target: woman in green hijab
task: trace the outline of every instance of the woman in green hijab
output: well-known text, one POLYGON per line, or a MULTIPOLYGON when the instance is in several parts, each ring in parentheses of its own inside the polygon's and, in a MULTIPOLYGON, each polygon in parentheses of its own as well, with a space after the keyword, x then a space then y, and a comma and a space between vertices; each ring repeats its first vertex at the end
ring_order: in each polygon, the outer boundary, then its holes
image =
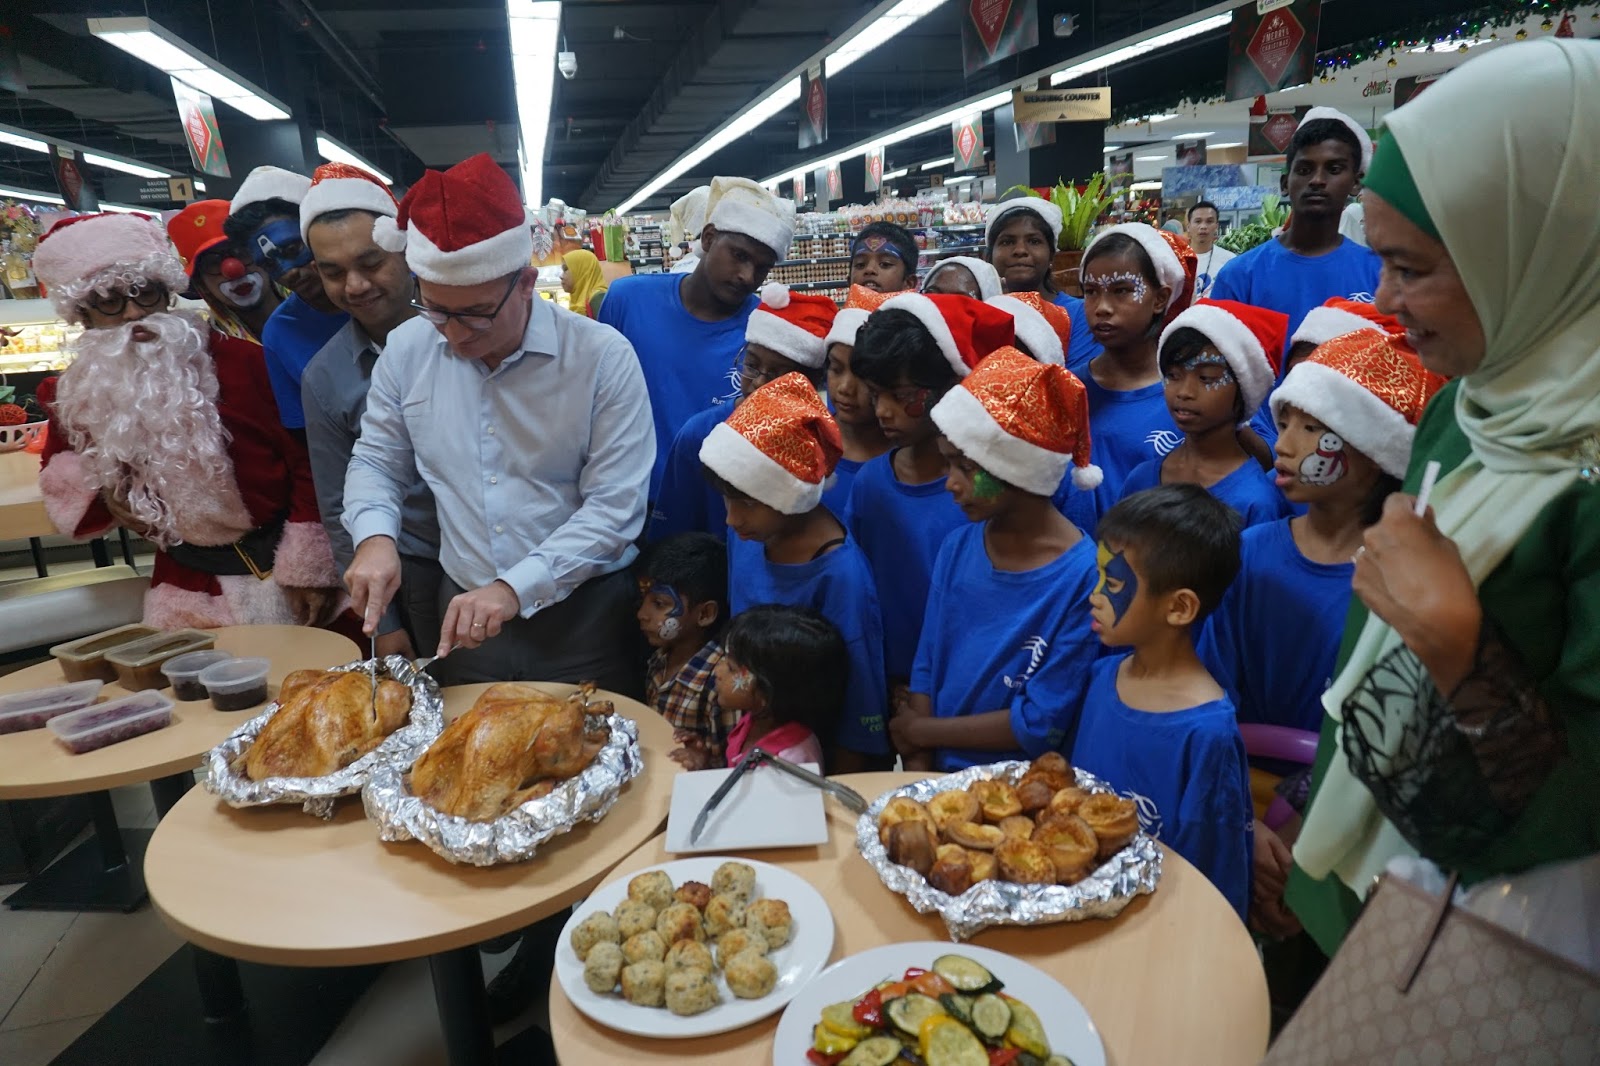
POLYGON ((1377 305, 1403 322, 1425 366, 1456 379, 1429 405, 1417 432, 1404 494, 1394 494, 1357 555, 1352 606, 1338 672, 1324 699, 1325 719, 1310 805, 1297 844, 1287 900, 1324 951, 1333 952, 1353 918, 1357 900, 1392 857, 1417 854, 1459 874, 1464 885, 1558 863, 1592 881, 1600 853, 1600 193, 1600 42, 1548 39, 1499 47, 1473 58, 1390 116, 1363 193, 1369 243, 1384 261, 1377 305), (1442 468, 1426 516, 1416 516, 1414 494, 1430 461, 1442 468))

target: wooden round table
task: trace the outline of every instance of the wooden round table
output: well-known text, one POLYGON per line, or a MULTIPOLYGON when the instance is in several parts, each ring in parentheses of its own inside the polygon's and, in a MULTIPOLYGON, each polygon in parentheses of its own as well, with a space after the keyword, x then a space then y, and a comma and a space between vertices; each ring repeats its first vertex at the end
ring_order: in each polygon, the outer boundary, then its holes
MULTIPOLYGON (((1189 863, 1165 848, 1162 879, 1155 893, 1137 899, 1115 918, 1030 927, 992 927, 970 942, 1012 955, 1056 977, 1084 1006, 1101 1033, 1111 1066, 1178 1063, 1188 1066, 1242 1066, 1260 1061, 1268 1041, 1269 1007, 1264 973, 1249 933, 1220 893, 1189 863)), ((938 915, 919 915, 903 898, 889 892, 855 848, 856 814, 828 800, 829 842, 818 847, 733 853, 779 865, 807 879, 830 903, 836 930, 832 961, 890 943, 950 940, 938 915)), ((765 1066, 772 1062, 772 1044, 779 1014, 734 1032, 693 1040, 654 1040, 612 1031, 580 1014, 555 983, 550 994, 551 1035, 564 1066, 606 1062, 642 1064, 694 1062, 699 1066, 765 1066)), ((926 776, 913 773, 872 773, 837 777, 868 799, 926 776)), ((614 869, 611 880, 672 859, 660 834, 614 869)), ((804 1066, 803 1051, 793 1066, 804 1066)))
MULTIPOLYGON (((452 864, 419 842, 383 843, 355 797, 341 802, 331 823, 319 820, 290 805, 235 810, 199 789, 174 806, 158 827, 146 856, 146 876, 154 907, 172 928, 192 943, 233 958, 290 966, 356 965, 430 956, 452 1062, 488 1061, 494 1051, 484 1003, 477 943, 552 916, 585 896, 616 864, 662 828, 677 768, 671 763, 672 729, 655 711, 627 698, 601 693, 638 724, 644 767, 601 822, 586 824, 545 844, 532 861, 483 868, 452 864)), ((466 711, 488 685, 445 688, 445 716, 448 721, 466 711)), ((562 697, 575 686, 550 684, 541 687, 562 697)))
MULTIPOLYGON (((207 701, 179 702, 166 728, 77 756, 61 748, 48 728, 0 735, 0 799, 24 799, 91 793, 97 839, 81 846, 7 899, 7 906, 20 909, 133 910, 146 895, 137 860, 149 838, 149 830, 118 830, 106 788, 150 781, 159 813, 164 814, 193 783, 190 773, 208 752, 259 709, 219 713, 207 701)), ((362 654, 353 641, 332 631, 293 626, 266 625, 217 628, 217 648, 237 655, 266 657, 271 661, 269 698, 286 674, 301 668, 323 668, 355 660, 362 654)), ((0 678, 0 694, 62 684, 66 679, 54 659, 0 678)), ((101 698, 109 699, 128 694, 114 682, 102 688, 101 698)))
POLYGON ((45 510, 39 485, 40 459, 38 455, 19 450, 0 454, 0 541, 30 539, 51 535, 56 531, 45 510))

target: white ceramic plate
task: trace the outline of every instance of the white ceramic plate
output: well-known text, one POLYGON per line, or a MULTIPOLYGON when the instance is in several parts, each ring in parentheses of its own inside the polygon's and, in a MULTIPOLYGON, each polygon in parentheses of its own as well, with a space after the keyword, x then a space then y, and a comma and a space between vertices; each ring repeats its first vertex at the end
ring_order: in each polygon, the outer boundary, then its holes
POLYGON ((1079 1001, 1055 979, 1035 967, 1003 953, 973 945, 944 942, 890 944, 846 958, 821 973, 792 999, 780 1020, 774 1043, 773 1066, 807 1066, 806 1051, 811 1047, 813 1030, 825 1006, 861 995, 885 979, 896 979, 910 967, 930 968, 933 960, 944 954, 963 955, 984 966, 1004 984, 1005 993, 1029 1005, 1040 1018, 1054 1054, 1066 1055, 1076 1066, 1106 1066, 1105 1050, 1094 1024, 1079 1001))
POLYGON ((756 870, 756 898, 781 899, 789 905, 792 921, 791 942, 770 955, 778 971, 778 981, 772 993, 757 1000, 738 999, 729 992, 719 972, 717 979, 723 1000, 717 1007, 696 1016, 680 1017, 663 1008, 642 1007, 627 1002, 619 992, 603 995, 592 992, 584 982, 584 965, 571 947, 571 931, 596 910, 610 912, 627 896, 628 882, 644 870, 629 873, 599 888, 572 912, 556 950, 555 975, 569 1001, 582 1013, 602 1025, 635 1035, 665 1038, 685 1038, 712 1035, 741 1028, 781 1010, 826 964, 833 947, 834 925, 831 912, 821 894, 798 875, 766 863, 723 856, 708 856, 675 861, 649 868, 666 872, 676 887, 689 880, 710 884, 716 868, 726 861, 743 861, 756 870))
MULTIPOLYGON (((666 837, 666 851, 673 853, 721 852, 777 847, 796 847, 825 843, 829 836, 821 790, 771 767, 761 766, 747 771, 711 813, 699 842, 690 845, 689 834, 706 801, 734 770, 724 769, 677 774, 674 780, 666 837)), ((819 772, 817 764, 800 764, 813 772, 819 772)))

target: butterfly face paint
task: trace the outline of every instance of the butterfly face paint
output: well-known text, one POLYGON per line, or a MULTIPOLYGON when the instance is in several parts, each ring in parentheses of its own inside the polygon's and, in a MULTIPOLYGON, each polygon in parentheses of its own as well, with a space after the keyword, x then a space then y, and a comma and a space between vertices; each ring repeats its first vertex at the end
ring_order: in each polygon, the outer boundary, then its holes
POLYGON ((1137 595, 1138 587, 1137 577, 1123 552, 1114 552, 1105 542, 1097 542, 1097 567, 1099 580, 1094 592, 1107 600, 1113 612, 1113 624, 1120 624, 1137 595))
POLYGON ((271 220, 250 235, 249 248, 256 263, 264 268, 272 280, 276 281, 289 271, 309 264, 313 260, 312 252, 301 236, 298 221, 280 217, 271 220))
POLYGON ((1343 478, 1350 468, 1343 439, 1333 432, 1324 432, 1317 443, 1316 450, 1302 460, 1299 469, 1299 480, 1305 484, 1317 486, 1330 486, 1343 478))
POLYGON ((1001 480, 984 470, 978 469, 972 475, 973 499, 984 501, 990 501, 996 499, 1004 492, 1005 486, 1001 480))

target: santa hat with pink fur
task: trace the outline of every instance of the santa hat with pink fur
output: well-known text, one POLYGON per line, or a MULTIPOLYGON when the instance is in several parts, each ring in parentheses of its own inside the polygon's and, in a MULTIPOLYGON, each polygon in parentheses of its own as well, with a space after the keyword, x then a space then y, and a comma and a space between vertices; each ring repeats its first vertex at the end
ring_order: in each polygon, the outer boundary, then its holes
POLYGON ((60 317, 71 323, 82 322, 82 304, 88 296, 156 284, 164 285, 170 293, 182 293, 190 287, 187 272, 171 244, 166 229, 159 220, 139 213, 101 213, 65 218, 55 223, 38 242, 32 261, 34 272, 46 289, 60 317))

